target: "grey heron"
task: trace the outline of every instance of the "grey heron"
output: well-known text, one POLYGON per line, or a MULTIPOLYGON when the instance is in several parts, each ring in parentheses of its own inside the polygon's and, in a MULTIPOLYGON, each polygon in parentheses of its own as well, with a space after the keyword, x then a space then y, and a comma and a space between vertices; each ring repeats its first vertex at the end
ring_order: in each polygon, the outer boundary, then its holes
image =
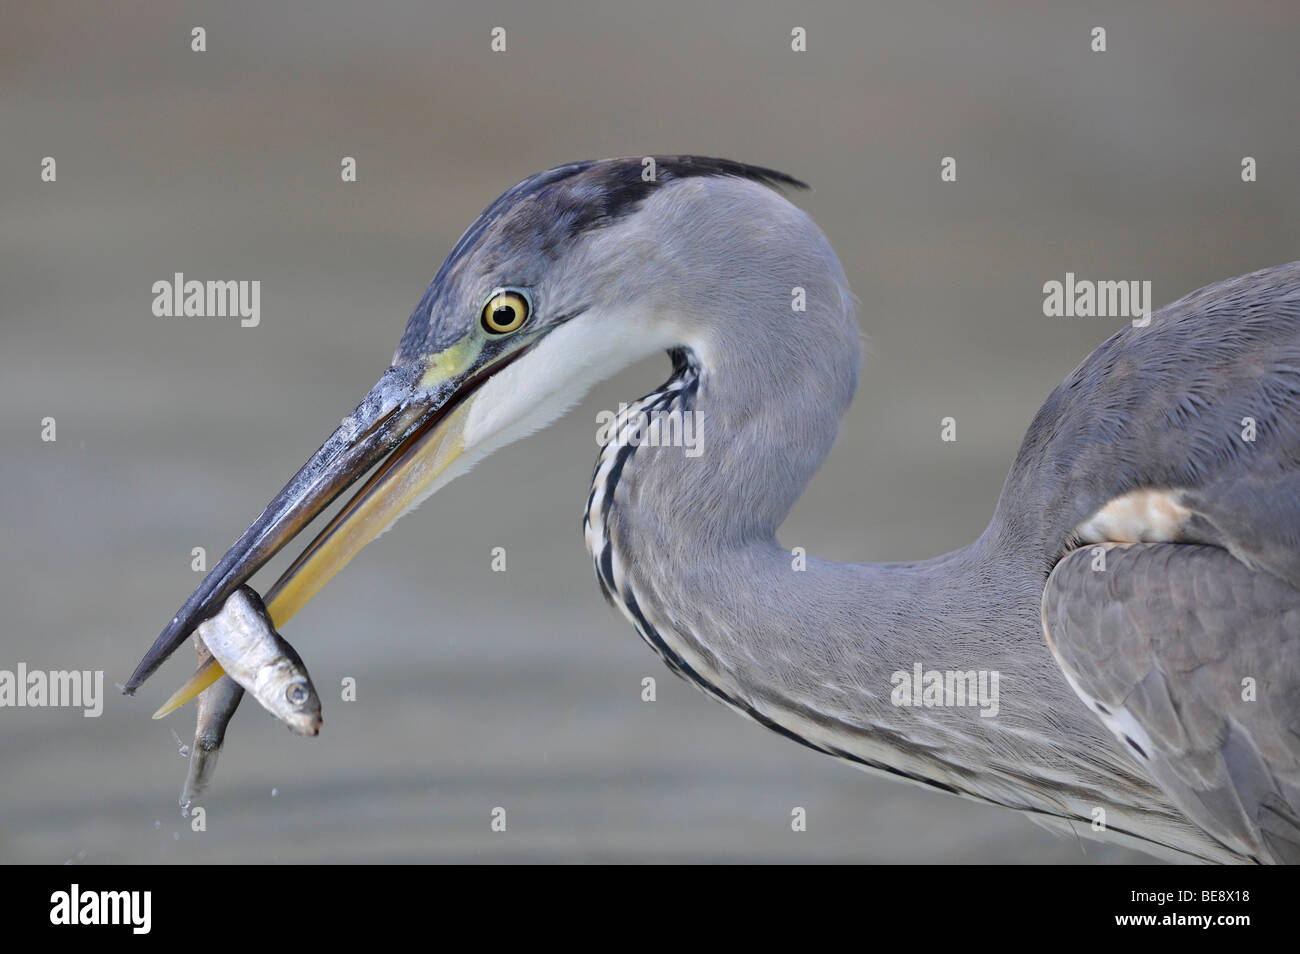
MULTIPOLYGON (((598 381, 655 352, 671 356, 672 377, 626 413, 698 413, 705 443, 696 456, 668 443, 610 440, 598 456, 583 525, 601 589, 671 669, 733 709, 787 737, 869 771, 1019 811, 1055 829, 1115 840, 1182 861, 1300 861, 1300 262, 1245 275, 1198 291, 1109 338, 1050 395, 1030 426, 987 528, 971 545, 928 561, 871 565, 792 559, 776 532, 828 452, 858 383, 860 336, 848 280, 826 237, 782 192, 803 185, 785 174, 724 159, 664 157, 608 160, 573 162, 527 178, 496 199, 457 241, 410 317, 389 370, 229 550, 159 636, 124 688, 132 693, 205 618, 354 482, 374 472, 266 594, 271 616, 279 627, 363 546, 404 513, 493 451, 554 421, 598 381), (1001 694, 995 715, 941 695, 900 705, 895 674, 915 672, 997 675, 1001 694)), ((222 676, 214 666, 186 695, 222 676)))

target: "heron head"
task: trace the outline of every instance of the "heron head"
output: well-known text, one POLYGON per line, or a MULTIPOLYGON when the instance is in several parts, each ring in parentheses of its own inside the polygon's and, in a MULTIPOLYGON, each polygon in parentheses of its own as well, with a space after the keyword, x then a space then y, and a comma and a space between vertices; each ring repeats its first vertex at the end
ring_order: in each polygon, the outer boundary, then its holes
POLYGON ((358 479, 371 476, 266 594, 273 624, 281 626, 366 544, 414 506, 497 448, 542 427, 576 403, 595 382, 657 351, 710 340, 701 323, 718 313, 733 315, 759 273, 767 274, 799 252, 778 220, 812 224, 767 186, 803 186, 784 174, 725 160, 686 157, 581 161, 526 178, 493 202, 458 240, 413 311, 390 368, 219 562, 159 637, 124 688, 132 693, 202 620, 218 612, 226 598, 358 479))

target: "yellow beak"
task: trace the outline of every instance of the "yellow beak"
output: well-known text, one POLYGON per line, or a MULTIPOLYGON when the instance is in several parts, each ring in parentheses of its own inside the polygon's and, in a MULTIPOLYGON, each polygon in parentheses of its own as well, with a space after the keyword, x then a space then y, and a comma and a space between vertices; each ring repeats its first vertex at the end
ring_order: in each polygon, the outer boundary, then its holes
MULTIPOLYGON (((463 427, 473 398, 460 402, 454 410, 387 460, 269 590, 265 605, 277 631, 368 543, 427 495, 427 488, 464 452, 463 427)), ((211 657, 153 714, 154 719, 162 718, 188 702, 219 679, 225 672, 216 659, 211 657)))

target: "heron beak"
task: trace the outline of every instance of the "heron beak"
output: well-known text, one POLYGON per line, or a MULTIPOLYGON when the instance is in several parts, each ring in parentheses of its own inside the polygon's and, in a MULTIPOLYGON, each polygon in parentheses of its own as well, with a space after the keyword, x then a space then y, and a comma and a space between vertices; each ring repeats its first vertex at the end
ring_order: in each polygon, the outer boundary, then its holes
MULTIPOLYGON (((280 629, 354 555, 429 492, 430 486, 464 451, 463 428, 472 395, 486 380, 529 350, 527 345, 484 362, 452 360, 446 351, 422 367, 391 368, 354 411, 303 466, 217 564, 159 636, 123 689, 131 695, 203 620, 217 614, 226 599, 328 507, 339 495, 378 464, 373 474, 268 591, 265 602, 274 626, 280 629)), ((210 659, 155 715, 156 719, 182 705, 224 674, 217 661, 210 659)))

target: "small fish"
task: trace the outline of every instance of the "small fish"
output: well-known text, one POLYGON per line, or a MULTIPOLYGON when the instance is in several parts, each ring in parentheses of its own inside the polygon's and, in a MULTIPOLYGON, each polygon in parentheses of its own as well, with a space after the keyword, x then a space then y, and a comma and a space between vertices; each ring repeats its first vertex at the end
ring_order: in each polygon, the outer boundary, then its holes
MULTIPOLYGON (((229 677, 253 695, 260 704, 299 734, 316 736, 322 723, 320 701, 300 656, 274 629, 261 597, 251 587, 243 586, 230 596, 219 613, 198 626, 197 634, 229 677)), ((233 711, 233 704, 219 696, 213 700, 214 721, 226 705, 233 711)), ((224 678, 205 689, 204 694, 220 685, 224 678)))
MULTIPOLYGON (((180 800, 183 816, 188 816, 190 808, 201 796, 213 776, 228 724, 244 694, 244 689, 228 676, 223 676, 199 695, 197 705, 197 723, 194 741, 189 750, 189 769, 180 800)), ((196 634, 194 641, 201 665, 211 658, 210 650, 196 634)))

